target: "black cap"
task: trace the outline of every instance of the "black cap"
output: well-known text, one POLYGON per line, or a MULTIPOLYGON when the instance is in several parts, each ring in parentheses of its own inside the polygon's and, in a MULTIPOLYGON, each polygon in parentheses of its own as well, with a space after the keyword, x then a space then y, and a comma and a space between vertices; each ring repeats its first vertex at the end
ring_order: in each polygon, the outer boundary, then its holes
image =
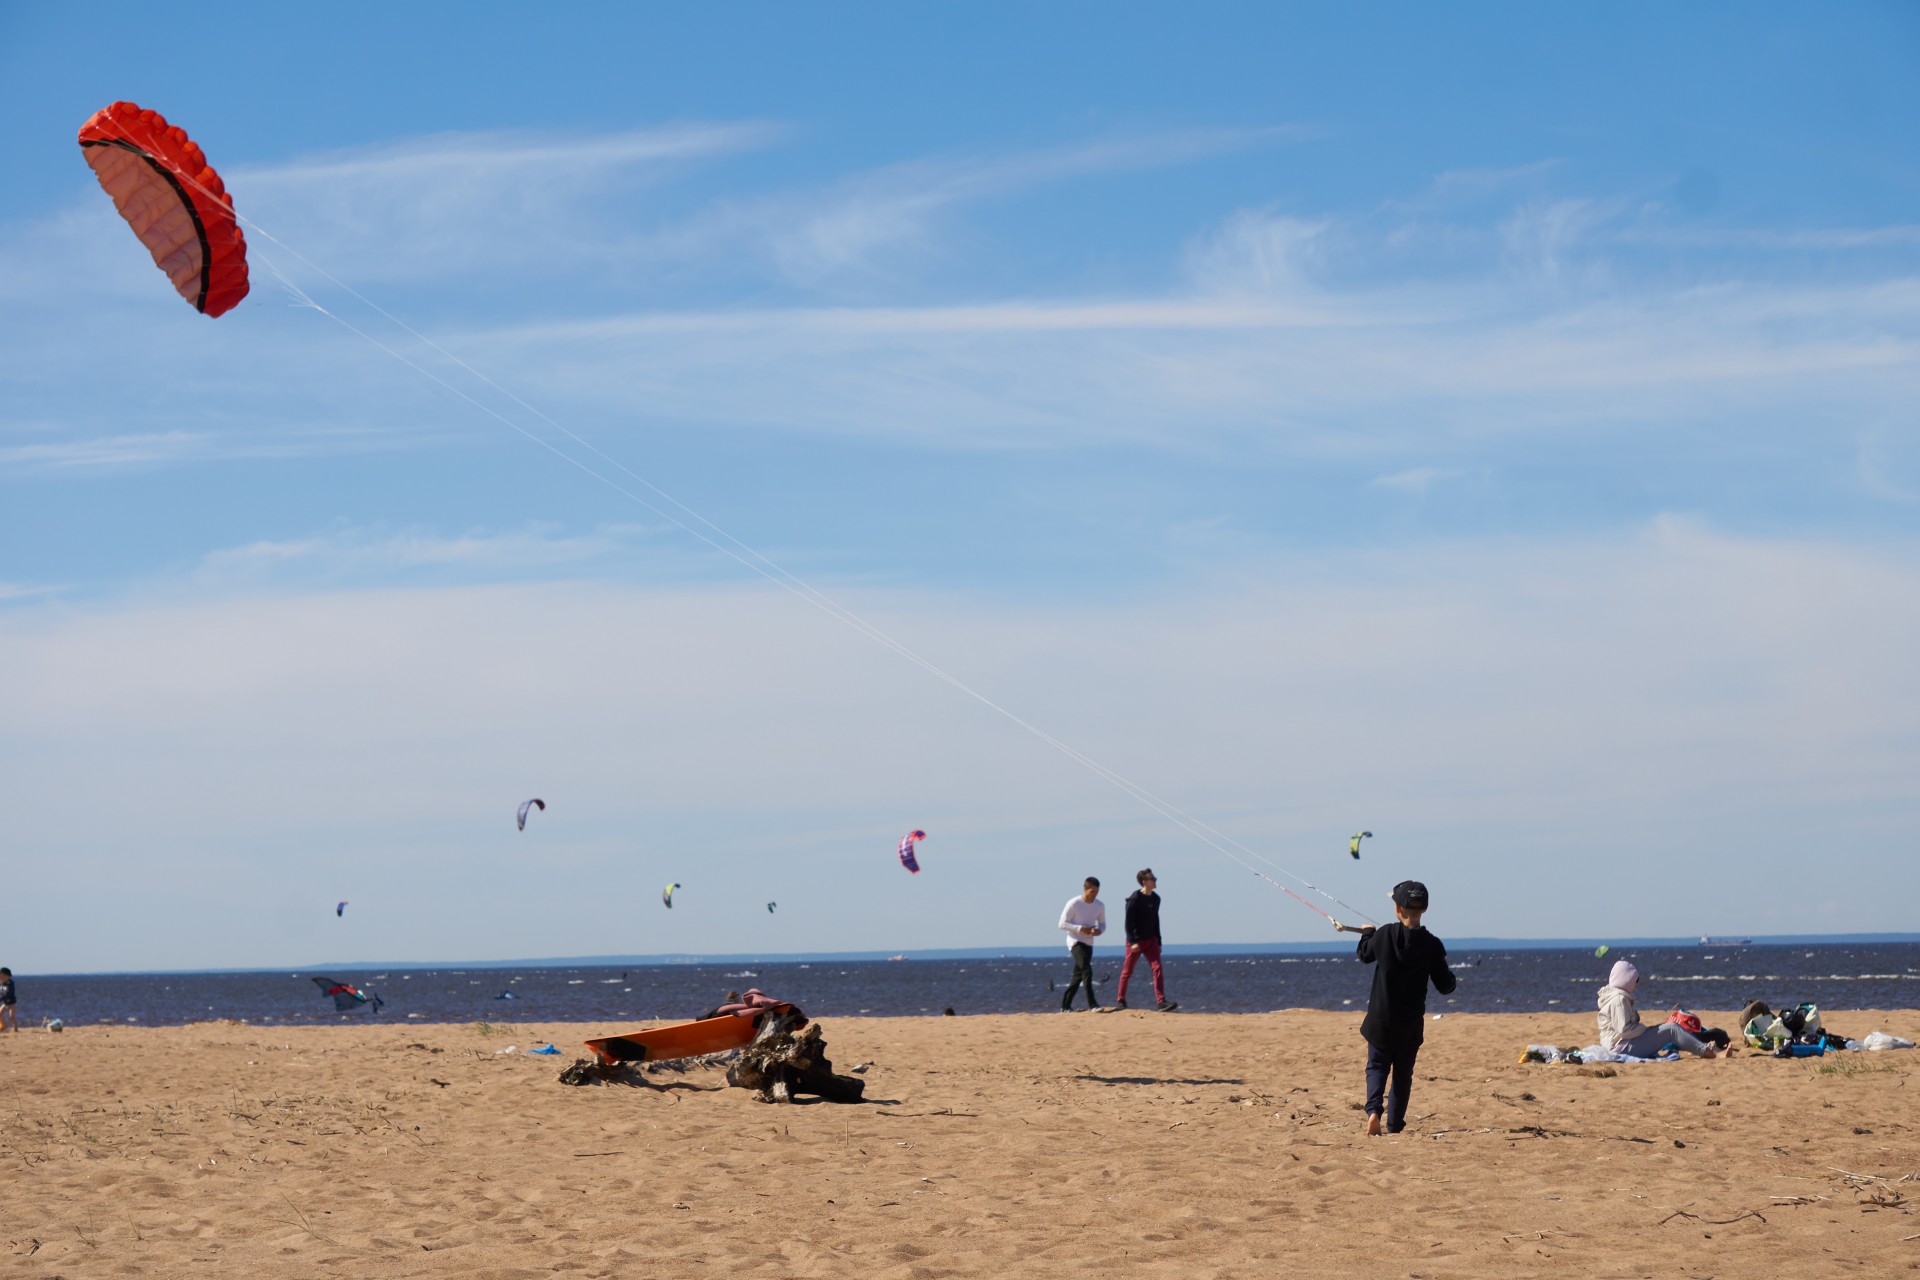
POLYGON ((1428 890, 1424 884, 1418 881, 1408 880, 1395 885, 1392 891, 1392 899, 1396 905, 1409 910, 1423 911, 1427 909, 1429 904, 1428 890))

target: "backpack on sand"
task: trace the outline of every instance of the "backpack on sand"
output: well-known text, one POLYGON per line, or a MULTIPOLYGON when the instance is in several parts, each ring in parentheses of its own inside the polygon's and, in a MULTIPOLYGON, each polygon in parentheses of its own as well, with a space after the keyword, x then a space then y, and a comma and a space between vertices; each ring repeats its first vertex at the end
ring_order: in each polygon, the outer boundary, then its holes
POLYGON ((1671 1012, 1667 1021, 1696 1036, 1700 1035, 1704 1029, 1703 1023, 1698 1016, 1683 1008, 1675 1008, 1671 1012))

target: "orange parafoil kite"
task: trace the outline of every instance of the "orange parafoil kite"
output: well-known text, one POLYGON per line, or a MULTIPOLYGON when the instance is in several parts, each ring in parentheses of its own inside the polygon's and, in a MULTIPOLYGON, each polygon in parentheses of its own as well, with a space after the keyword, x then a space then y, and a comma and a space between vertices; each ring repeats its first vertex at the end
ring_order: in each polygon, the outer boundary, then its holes
POLYGON ((187 134, 155 112, 121 100, 99 111, 79 130, 78 141, 88 162, 118 210, 184 299, 207 316, 220 316, 242 301, 249 289, 245 240, 222 180, 187 134))

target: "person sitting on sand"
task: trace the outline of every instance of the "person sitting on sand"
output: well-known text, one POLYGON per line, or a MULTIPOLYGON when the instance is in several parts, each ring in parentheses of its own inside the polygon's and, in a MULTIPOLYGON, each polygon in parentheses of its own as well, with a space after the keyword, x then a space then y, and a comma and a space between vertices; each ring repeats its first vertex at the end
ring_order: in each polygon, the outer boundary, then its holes
POLYGON ((0 1031, 19 1031, 17 1016, 17 997, 11 968, 0 966, 0 1031))
POLYGON ((1637 967, 1623 958, 1613 964, 1608 982, 1598 993, 1599 1046, 1607 1051, 1637 1058, 1653 1058, 1666 1046, 1697 1057, 1727 1056, 1731 1051, 1707 1043, 1671 1021, 1649 1028, 1640 1021, 1634 994, 1639 976, 1637 967))
POLYGON ((1366 1069, 1366 1134, 1380 1136, 1383 1122, 1388 1133, 1403 1132, 1416 1057, 1423 1042, 1427 984, 1443 995, 1454 992, 1458 983, 1447 964, 1444 944, 1420 923, 1429 903, 1428 889, 1419 881, 1397 883, 1391 894, 1397 923, 1361 928, 1355 956, 1359 961, 1375 965, 1367 1012, 1360 1029, 1368 1045, 1366 1069))

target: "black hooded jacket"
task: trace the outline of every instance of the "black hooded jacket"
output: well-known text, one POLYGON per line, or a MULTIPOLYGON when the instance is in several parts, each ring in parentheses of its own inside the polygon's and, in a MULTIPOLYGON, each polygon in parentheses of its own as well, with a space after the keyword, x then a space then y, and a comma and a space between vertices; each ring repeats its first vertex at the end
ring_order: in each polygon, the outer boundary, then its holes
POLYGON ((1454 992, 1458 981, 1447 966, 1444 943, 1423 927, 1410 928, 1397 922, 1363 932, 1356 947, 1357 960, 1375 965, 1367 1013, 1361 1027, 1363 1037, 1371 1044, 1388 1051, 1418 1046, 1423 1042, 1427 984, 1443 995, 1454 992))

